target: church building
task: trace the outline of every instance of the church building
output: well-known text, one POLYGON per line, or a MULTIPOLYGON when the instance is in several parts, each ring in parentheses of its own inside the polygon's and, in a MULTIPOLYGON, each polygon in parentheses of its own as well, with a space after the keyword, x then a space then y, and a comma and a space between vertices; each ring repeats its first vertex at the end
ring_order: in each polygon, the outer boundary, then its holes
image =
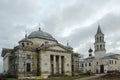
POLYGON ((66 75, 70 76, 78 73, 79 65, 79 54, 73 52, 73 48, 68 45, 65 45, 67 46, 61 44, 54 38, 48 33, 43 31, 39 28, 39 30, 35 31, 33 31, 29 36, 25 35, 25 38, 19 41, 19 45, 16 46, 12 49, 4 48, 3 47, 1 56, 3 57, 3 61, 4 71, 3 73, 6 75, 14 75, 14 76, 19 78, 20 77, 40 76, 44 76, 59 75, 66 75))
POLYGON ((80 69, 82 73, 89 73, 87 72, 96 73, 107 73, 109 71, 120 71, 120 54, 116 54, 108 55, 107 54, 110 54, 108 53, 106 54, 106 50, 105 45, 104 35, 102 31, 101 30, 100 25, 98 25, 98 27, 97 32, 95 36, 94 49, 94 57, 93 55, 93 51, 90 47, 89 51, 88 49, 89 57, 85 58, 80 60, 80 69))

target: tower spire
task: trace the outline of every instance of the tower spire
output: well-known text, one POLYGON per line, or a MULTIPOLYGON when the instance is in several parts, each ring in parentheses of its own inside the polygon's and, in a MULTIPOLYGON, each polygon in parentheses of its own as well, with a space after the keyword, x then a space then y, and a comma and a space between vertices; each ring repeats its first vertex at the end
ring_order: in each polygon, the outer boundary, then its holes
POLYGON ((100 26, 100 24, 98 24, 97 34, 102 33, 100 26))

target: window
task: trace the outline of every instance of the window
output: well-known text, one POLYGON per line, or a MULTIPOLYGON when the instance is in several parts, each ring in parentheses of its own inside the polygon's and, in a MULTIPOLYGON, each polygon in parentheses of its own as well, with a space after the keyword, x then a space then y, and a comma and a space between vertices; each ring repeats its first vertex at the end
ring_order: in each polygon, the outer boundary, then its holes
POLYGON ((29 45, 29 43, 26 44, 29 45))
POLYGON ((85 65, 87 68, 87 63, 85 65))
POLYGON ((99 42, 99 38, 97 38, 97 42, 99 42))
POLYGON ((111 60, 110 59, 109 64, 111 64, 111 60))
POLYGON ((31 55, 27 55, 27 59, 31 59, 31 55))
POLYGON ((95 63, 98 65, 98 62, 95 63))
POLYGON ((82 67, 84 67, 84 64, 82 64, 82 67))
POLYGON ((89 66, 91 66, 91 63, 89 63, 89 66))
POLYGON ((29 72, 31 71, 31 64, 29 63, 27 63, 26 67, 26 71, 29 72))
POLYGON ((101 43, 102 39, 100 36, 100 41, 101 43))
POLYGON ((113 61, 112 59, 112 63, 113 65, 113 61))
POLYGON ((22 43, 23 48, 24 47, 24 43, 22 43))
POLYGON ((66 65, 69 66, 69 64, 66 65))
POLYGON ((116 60, 115 63, 116 64, 117 64, 116 60))
POLYGON ((102 45, 100 45, 100 49, 102 49, 102 45))
POLYGON ((45 41, 45 44, 48 44, 48 41, 45 41))

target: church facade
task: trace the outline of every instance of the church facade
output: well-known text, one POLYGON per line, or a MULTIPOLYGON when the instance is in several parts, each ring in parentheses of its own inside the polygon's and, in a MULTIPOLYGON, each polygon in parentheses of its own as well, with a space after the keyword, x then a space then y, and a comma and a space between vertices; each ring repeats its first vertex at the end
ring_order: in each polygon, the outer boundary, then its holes
POLYGON ((1 56, 3 57, 4 72, 3 73, 7 75, 13 75, 17 77, 21 77, 38 76, 42 76, 59 75, 67 75, 72 76, 70 75, 78 73, 79 65, 79 54, 73 52, 73 48, 69 46, 70 45, 65 46, 59 43, 58 42, 55 38, 53 38, 50 34, 43 31, 39 28, 39 30, 37 31, 32 32, 29 36, 25 35, 25 38, 19 41, 19 45, 13 48, 14 49, 3 48, 1 56))
POLYGON ((105 43, 104 39, 104 35, 102 31, 101 30, 100 26, 99 24, 97 32, 95 36, 94 49, 94 57, 93 55, 93 51, 90 47, 89 51, 88 49, 89 55, 90 56, 84 59, 81 59, 80 62, 80 69, 82 73, 89 73, 87 72, 96 73, 107 73, 109 71, 120 71, 120 55, 118 54, 106 55, 105 43))

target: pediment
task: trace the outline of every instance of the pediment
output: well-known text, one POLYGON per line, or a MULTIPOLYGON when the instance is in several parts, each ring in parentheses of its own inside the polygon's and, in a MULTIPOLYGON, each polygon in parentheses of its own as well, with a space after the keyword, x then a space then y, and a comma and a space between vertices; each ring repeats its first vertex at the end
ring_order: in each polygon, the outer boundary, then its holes
POLYGON ((63 47, 59 45, 55 45, 50 47, 47 49, 56 50, 62 51, 66 51, 68 50, 63 47))

